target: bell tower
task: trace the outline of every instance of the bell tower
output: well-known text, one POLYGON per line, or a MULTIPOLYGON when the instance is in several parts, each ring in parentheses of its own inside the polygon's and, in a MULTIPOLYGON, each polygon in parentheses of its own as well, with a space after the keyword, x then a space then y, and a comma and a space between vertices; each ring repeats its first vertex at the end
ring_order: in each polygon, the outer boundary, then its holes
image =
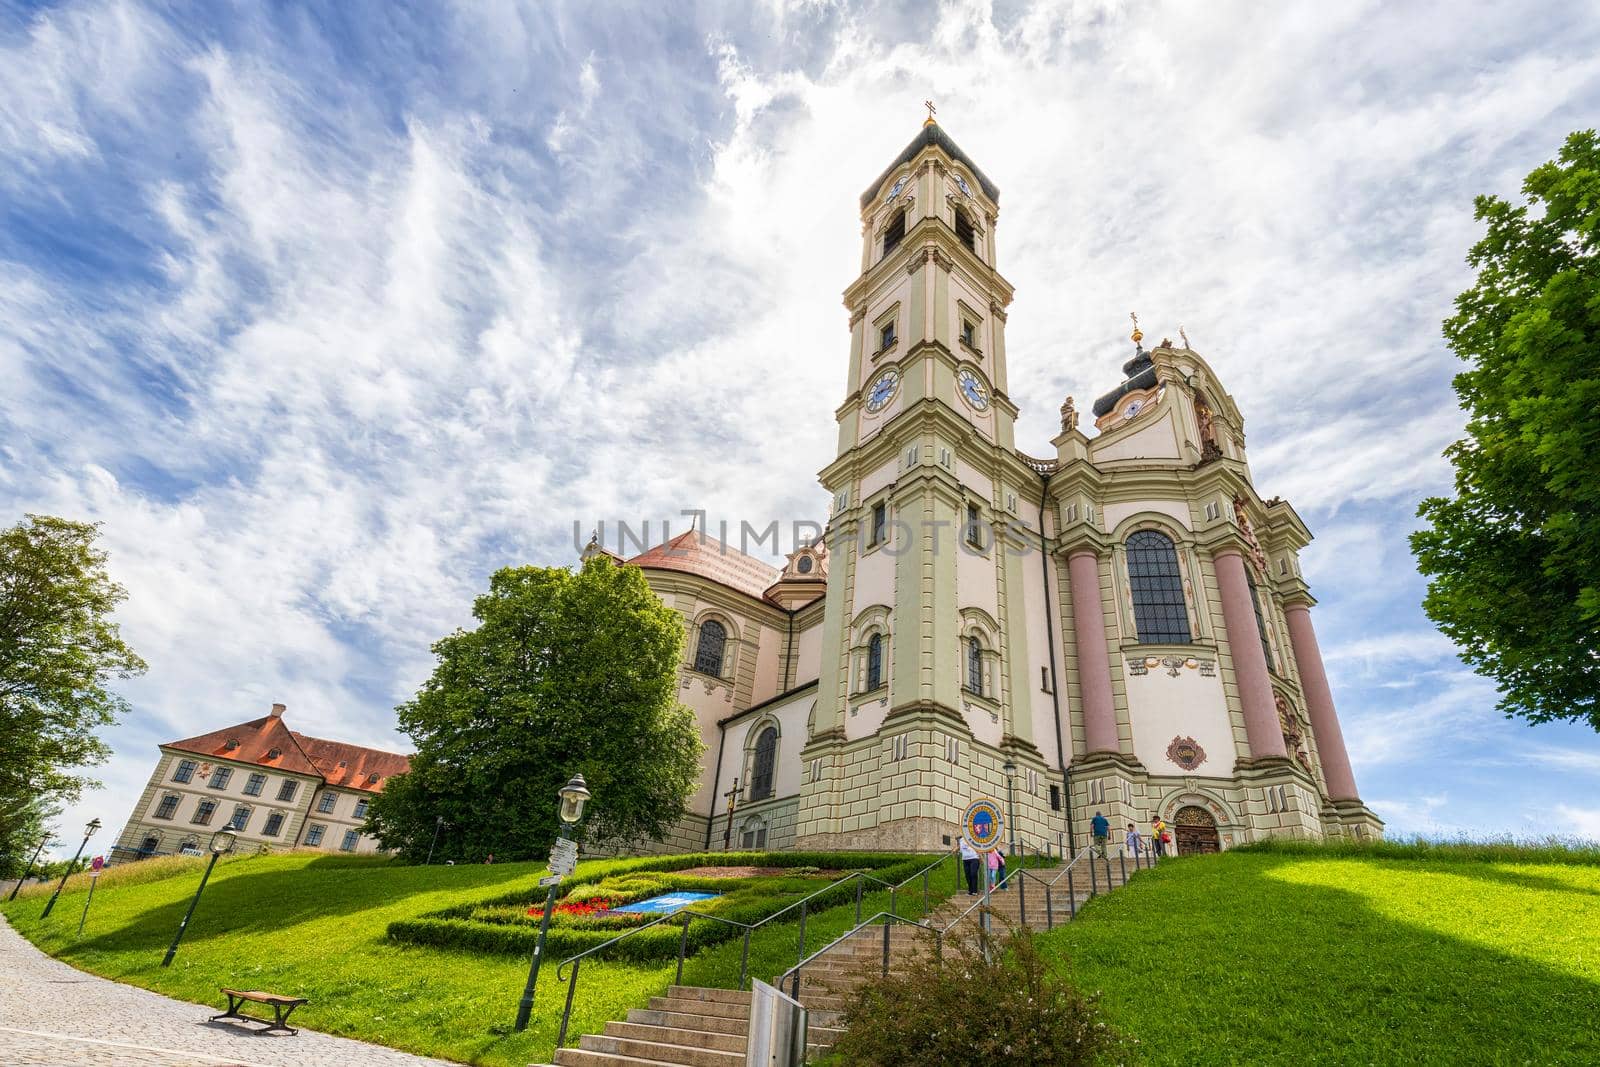
POLYGON ((830 560, 817 708, 806 750, 798 835, 800 847, 947 848, 970 798, 1005 796, 1004 764, 1036 788, 1044 768, 1034 744, 1033 699, 1038 669, 1029 654, 1022 553, 1006 551, 1007 531, 1039 501, 1038 476, 1021 462, 1014 449, 1015 408, 1008 395, 1004 324, 1013 289, 995 267, 999 188, 930 116, 916 136, 861 196, 861 273, 843 294, 852 338, 844 398, 837 410, 838 456, 819 476, 831 495, 830 560))

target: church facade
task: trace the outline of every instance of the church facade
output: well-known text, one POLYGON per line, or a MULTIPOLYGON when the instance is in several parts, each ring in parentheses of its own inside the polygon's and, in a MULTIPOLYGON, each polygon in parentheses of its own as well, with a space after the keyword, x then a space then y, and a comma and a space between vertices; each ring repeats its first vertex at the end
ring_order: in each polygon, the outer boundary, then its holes
POLYGON ((1165 818, 1185 852, 1222 848, 1266 836, 1378 836, 1383 825, 1358 796, 1312 622, 1313 599, 1297 557, 1312 536, 1289 503, 1257 493, 1247 460, 1243 416, 1203 356, 1165 340, 1146 351, 1136 324, 1121 382, 1092 404, 1093 437, 1069 397, 1049 451, 1035 456, 1016 447, 1005 330, 1012 291, 996 262, 999 189, 932 119, 860 199, 863 233, 861 273, 845 292, 851 339, 835 456, 819 475, 833 502, 825 538, 791 552, 780 570, 694 530, 629 559, 689 628, 679 695, 696 713, 708 753, 689 817, 658 848, 949 848, 969 801, 987 796, 1010 808, 1018 835, 1035 847, 1085 839, 1090 817, 1102 811, 1117 828, 1165 818))

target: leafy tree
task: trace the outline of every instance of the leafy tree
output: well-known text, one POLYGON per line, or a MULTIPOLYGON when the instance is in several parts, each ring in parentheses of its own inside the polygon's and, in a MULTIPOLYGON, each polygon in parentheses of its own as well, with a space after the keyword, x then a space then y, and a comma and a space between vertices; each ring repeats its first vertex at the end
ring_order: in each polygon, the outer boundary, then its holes
POLYGON ((60 801, 76 800, 86 786, 96 784, 82 769, 104 762, 110 749, 96 734, 128 709, 126 700, 106 688, 112 678, 129 678, 145 671, 145 663, 124 643, 110 615, 127 594, 108 574, 105 553, 96 547, 98 525, 30 514, 24 522, 0 531, 0 852, 15 860, 37 843, 43 820, 60 801))
POLYGON ((593 795, 581 831, 587 840, 628 841, 662 836, 681 817, 698 778, 702 747, 693 714, 676 700, 676 681, 684 630, 679 614, 662 604, 639 571, 597 556, 577 571, 532 567, 504 568, 492 576, 489 591, 473 603, 477 629, 459 630, 433 645, 438 665, 415 698, 398 709, 401 728, 417 746, 408 774, 391 779, 370 809, 368 828, 384 845, 418 861, 427 855, 440 819, 445 822, 433 860, 515 859, 545 856, 558 834, 557 791, 573 773, 582 772, 593 795))
POLYGON ((1449 344, 1471 366, 1454 380, 1468 417, 1467 437, 1446 450, 1455 468, 1456 495, 1425 500, 1418 513, 1432 524, 1411 537, 1420 568, 1432 580, 1423 607, 1444 633, 1463 647, 1462 659, 1500 686, 1502 711, 1535 722, 1583 720, 1600 731, 1600 478, 1600 144, 1593 130, 1571 134, 1557 160, 1538 167, 1524 181, 1525 206, 1486 195, 1476 200, 1476 216, 1488 229, 1467 258, 1478 274, 1475 285, 1456 299, 1457 314, 1444 324, 1449 344))

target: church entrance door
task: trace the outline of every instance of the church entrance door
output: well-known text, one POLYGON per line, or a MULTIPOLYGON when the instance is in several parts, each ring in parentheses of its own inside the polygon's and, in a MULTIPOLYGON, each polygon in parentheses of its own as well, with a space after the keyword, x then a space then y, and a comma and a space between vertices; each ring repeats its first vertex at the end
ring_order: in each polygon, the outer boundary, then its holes
POLYGON ((1178 810, 1174 817, 1175 836, 1178 855, 1213 853, 1220 851, 1220 840, 1215 820, 1209 812, 1197 806, 1186 806, 1178 810))

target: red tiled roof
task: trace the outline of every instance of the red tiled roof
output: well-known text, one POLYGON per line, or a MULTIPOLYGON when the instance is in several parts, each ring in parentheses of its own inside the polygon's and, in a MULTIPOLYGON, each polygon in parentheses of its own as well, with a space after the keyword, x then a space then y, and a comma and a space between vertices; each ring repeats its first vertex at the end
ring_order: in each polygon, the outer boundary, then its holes
POLYGON ((331 786, 378 793, 390 777, 409 771, 409 756, 347 743, 311 737, 286 728, 279 712, 265 717, 171 743, 165 747, 208 757, 267 767, 287 772, 319 776, 331 786))
POLYGON ((328 785, 374 793, 381 792, 388 778, 409 771, 409 756, 352 744, 316 738, 291 731, 296 741, 328 785))
POLYGON ((772 586, 780 574, 779 570, 753 557, 727 546, 717 538, 691 530, 626 561, 632 565, 643 568, 675 571, 697 575, 734 589, 757 599, 763 599, 767 589, 772 586))
POLYGON ((287 772, 314 775, 319 773, 278 714, 274 714, 194 737, 168 743, 166 747, 209 757, 269 767, 287 772))

